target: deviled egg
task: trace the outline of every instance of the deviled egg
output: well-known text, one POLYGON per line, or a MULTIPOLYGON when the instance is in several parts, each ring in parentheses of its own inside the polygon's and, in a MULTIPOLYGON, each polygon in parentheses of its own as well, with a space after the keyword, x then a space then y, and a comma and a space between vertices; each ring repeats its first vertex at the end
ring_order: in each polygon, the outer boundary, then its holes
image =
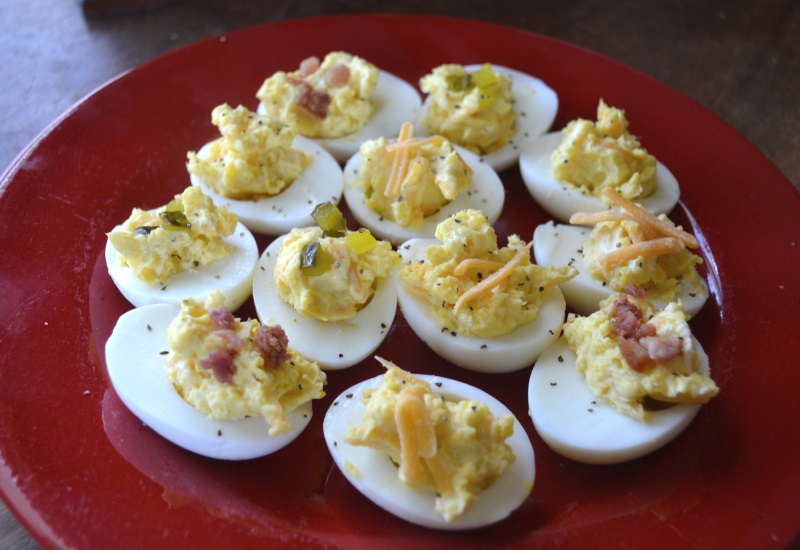
POLYGON ((443 135, 457 145, 463 147, 480 156, 481 160, 499 172, 516 163, 521 151, 525 150, 532 139, 547 132, 554 120, 558 110, 558 95, 541 80, 520 71, 498 65, 485 63, 481 65, 446 64, 438 67, 420 80, 420 87, 427 95, 418 119, 421 135, 443 135))
POLYGON ((286 125, 240 106, 234 109, 224 103, 212 111, 212 123, 220 129, 221 137, 206 144, 196 153, 189 151, 187 165, 192 185, 198 186, 218 204, 235 213, 246 226, 257 233, 274 235, 285 233, 292 228, 313 223, 311 212, 316 204, 327 201, 338 202, 341 197, 343 182, 342 172, 338 163, 327 151, 314 141, 297 135, 286 125))
POLYGON ((500 248, 493 228, 481 211, 467 210, 455 214, 440 224, 433 239, 413 239, 397 248, 405 264, 398 274, 398 300, 405 319, 417 335, 437 354, 454 364, 471 370, 497 373, 514 371, 531 365, 542 351, 558 337, 565 317, 566 304, 558 285, 576 275, 575 267, 546 268, 530 263, 530 243, 526 244, 515 235, 509 237, 507 247, 500 248))
POLYGON ((438 224, 455 213, 467 209, 482 209, 492 224, 498 219, 504 205, 505 191, 502 182, 496 172, 472 153, 451 143, 440 135, 424 139, 414 138, 412 124, 405 121, 397 139, 392 141, 382 138, 365 142, 357 153, 347 163, 344 170, 345 185, 344 196, 350 210, 356 220, 376 235, 397 244, 413 238, 432 237, 438 224))
POLYGON ((234 311, 251 295, 253 274, 258 257, 258 249, 254 237, 246 227, 237 220, 237 216, 224 208, 215 206, 212 200, 197 187, 189 187, 165 206, 150 211, 134 208, 129 219, 109 232, 105 252, 105 258, 110 277, 125 298, 135 306, 163 303, 179 304, 185 298, 204 300, 215 290, 221 290, 226 295, 226 306, 234 311))
POLYGON ((327 150, 341 163, 356 153, 362 141, 390 134, 404 121, 415 117, 421 107, 421 97, 414 87, 399 77, 379 69, 364 59, 344 52, 330 52, 322 61, 313 56, 303 60, 294 72, 277 72, 266 80, 256 94, 260 102, 258 110, 273 119, 285 122, 300 135, 314 139, 327 150))
POLYGON ((528 436, 519 422, 501 402, 479 389, 452 379, 427 375, 413 375, 378 357, 387 369, 386 373, 362 382, 343 392, 328 409, 323 424, 323 433, 329 450, 341 472, 354 487, 380 507, 407 521, 427 527, 446 530, 474 529, 501 521, 523 503, 532 490, 535 474, 534 452, 528 436))
POLYGON ((709 375, 708 358, 699 343, 692 335, 679 304, 675 303, 658 312, 642 297, 619 294, 607 299, 600 310, 587 317, 570 316, 564 327, 564 336, 542 354, 533 368, 529 384, 529 410, 536 430, 550 447, 563 456, 586 463, 614 463, 635 459, 666 445, 688 426, 701 407, 720 391, 709 375))
POLYGON ((308 424, 312 415, 312 400, 324 396, 325 375, 317 366, 289 348, 280 327, 260 326, 257 321, 241 321, 232 316, 221 293, 215 291, 204 304, 189 299, 181 304, 155 304, 134 309, 121 316, 106 344, 105 357, 111 383, 124 404, 144 423, 165 438, 192 452, 214 458, 237 460, 253 458, 275 452, 295 439, 308 424))
POLYGON ((598 109, 597 122, 581 119, 573 120, 560 132, 549 133, 535 139, 523 149, 519 160, 520 170, 527 189, 539 205, 559 221, 566 222, 572 214, 582 211, 597 212, 608 209, 610 204, 602 198, 602 190, 609 187, 616 190, 627 199, 635 201, 656 214, 669 213, 677 202, 680 194, 678 182, 668 168, 647 152, 637 137, 629 133, 624 111, 608 106, 601 99, 598 109))
POLYGON ((297 228, 273 241, 260 257, 253 282, 253 297, 257 313, 262 322, 281 324, 297 350, 318 362, 326 369, 340 369, 354 365, 373 353, 388 334, 396 312, 397 296, 391 274, 400 260, 388 242, 375 239, 367 230, 348 231, 341 212, 328 203, 317 208, 315 215, 323 227, 297 228))
POLYGON ((603 194, 622 209, 592 213, 576 213, 569 219, 574 225, 555 224, 551 221, 537 227, 534 232, 533 247, 537 262, 543 266, 571 264, 577 268, 578 276, 560 285, 569 307, 585 316, 597 310, 601 301, 616 292, 622 292, 629 284, 647 292, 648 300, 661 307, 678 299, 682 302, 685 313, 691 317, 697 314, 709 296, 708 286, 695 267, 704 260, 690 251, 699 247, 697 239, 672 223, 665 215, 655 216, 612 190, 607 188, 603 194), (595 225, 592 230, 578 225, 595 225))

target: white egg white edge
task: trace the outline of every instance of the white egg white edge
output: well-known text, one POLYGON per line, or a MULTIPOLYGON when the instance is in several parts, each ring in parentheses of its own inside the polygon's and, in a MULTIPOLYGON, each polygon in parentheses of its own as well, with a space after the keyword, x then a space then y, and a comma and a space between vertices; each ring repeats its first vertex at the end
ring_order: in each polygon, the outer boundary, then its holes
MULTIPOLYGON (((189 174, 191 184, 200 187, 204 193, 211 197, 217 207, 221 206, 236 214, 241 222, 254 232, 269 235, 277 235, 288 232, 293 228, 313 224, 312 211, 317 204, 327 202, 338 204, 341 199, 343 188, 343 176, 341 167, 329 152, 313 140, 296 135, 292 147, 312 155, 312 161, 293 183, 277 195, 254 200, 239 200, 222 196, 193 174, 189 174)), ((211 143, 206 143, 197 154, 202 159, 208 159, 211 143)))
MULTIPOLYGON (((556 92, 541 80, 529 74, 506 67, 492 64, 492 69, 512 79, 512 98, 517 116, 515 132, 508 144, 493 152, 481 155, 481 159, 499 172, 508 168, 517 162, 521 151, 525 150, 531 141, 549 130, 556 117, 559 105, 559 100, 556 92)), ((424 122, 430 103, 426 97, 415 124, 420 135, 430 135, 430 130, 424 122)), ((472 72, 482 68, 480 64, 464 66, 467 71, 472 72)))
POLYGON ((469 187, 435 213, 425 218, 419 228, 404 227, 394 221, 386 219, 366 205, 366 197, 362 189, 355 184, 361 164, 361 155, 357 152, 346 164, 344 170, 344 198, 355 220, 377 237, 387 240, 396 245, 413 238, 432 237, 435 233, 437 225, 457 212, 467 209, 483 210, 491 225, 500 217, 505 199, 505 189, 499 176, 493 168, 480 160, 478 156, 463 148, 454 146, 464 161, 473 171, 473 181, 469 187))
POLYGON ((263 253, 258 261, 253 282, 253 296, 257 314, 262 323, 271 325, 280 324, 288 338, 289 346, 309 359, 316 361, 324 370, 337 370, 351 367, 371 355, 385 339, 393 323, 397 307, 397 292, 391 277, 379 278, 374 294, 368 304, 352 318, 346 320, 325 322, 303 316, 278 296, 274 279, 274 272, 279 252, 286 234, 274 240, 263 253))
POLYGON ((275 436, 269 436, 269 425, 263 417, 252 417, 240 420, 212 420, 183 400, 173 386, 166 369, 168 344, 167 329, 172 320, 178 315, 180 308, 173 304, 155 304, 130 310, 120 317, 106 344, 105 352, 108 374, 115 391, 128 409, 144 423, 164 438, 189 451, 212 458, 230 460, 243 460, 260 457, 276 451, 293 441, 307 427, 312 415, 312 405, 309 401, 286 415, 292 427, 289 432, 275 436))
MULTIPOLYGON (((591 228, 554 223, 550 221, 536 227, 533 236, 535 257, 538 264, 545 266, 555 266, 572 265, 580 272, 576 277, 559 285, 569 307, 579 314, 587 316, 599 309, 599 303, 615 292, 612 288, 589 274, 584 267, 582 249, 591 232, 591 228)), ((683 304, 686 315, 691 318, 698 313, 705 303, 709 295, 707 283, 700 276, 701 291, 689 286, 688 282, 682 279, 678 291, 678 297, 683 304)), ((667 305, 655 302, 656 307, 662 308, 667 305)))
MULTIPOLYGON (((542 208, 559 221, 567 223, 571 215, 577 212, 598 212, 611 208, 600 199, 582 193, 566 183, 558 181, 553 175, 551 160, 552 154, 560 145, 563 134, 558 130, 533 139, 520 154, 519 163, 522 178, 530 194, 542 208)), ((656 188, 653 194, 643 199, 634 201, 655 214, 668 214, 674 207, 680 196, 680 191, 678 181, 668 168, 657 160, 656 177, 656 188)))
MULTIPOLYGON (((326 413, 323 423, 323 433, 329 450, 340 471, 357 490, 383 509, 409 522, 431 528, 449 530, 462 530, 478 528, 504 520, 525 501, 534 486, 535 464, 533 447, 520 421, 515 418, 513 435, 505 441, 513 449, 516 459, 490 487, 483 491, 461 516, 449 522, 435 511, 435 495, 433 491, 419 491, 400 482, 397 468, 388 457, 378 450, 348 444, 344 440, 348 426, 362 424, 365 407, 361 398, 365 389, 381 387, 383 374, 350 387, 334 400, 326 413)), ((436 376, 415 374, 414 376, 428 382, 434 391, 451 400, 467 399, 485 403, 497 418, 511 413, 508 408, 495 398, 479 389, 455 380, 436 376)))
MULTIPOLYGON (((379 78, 371 100, 374 106, 372 118, 358 131, 352 134, 337 138, 313 139, 332 154, 338 162, 343 163, 357 152, 362 142, 367 140, 374 139, 387 135, 397 135, 403 122, 415 120, 420 109, 422 100, 420 95, 416 88, 404 80, 386 71, 379 70, 379 78)), ((257 111, 261 114, 266 114, 263 106, 260 102, 257 111)))
MULTIPOLYGON (((158 283, 150 283, 140 280, 129 267, 121 263, 119 254, 107 238, 105 258, 109 274, 115 284, 124 297, 135 307, 161 303, 180 304, 183 299, 192 298, 203 302, 216 289, 225 295, 225 306, 233 312, 240 307, 251 294, 253 276, 258 256, 258 248, 252 233, 239 221, 233 234, 222 240, 233 247, 233 251, 227 256, 211 263, 199 266, 195 269, 174 274, 162 285, 158 283)), ((118 225, 115 230, 122 228, 118 225)))
MULTIPOLYGON (((651 412, 648 422, 636 420, 620 413, 596 398, 589 389, 582 374, 575 367, 576 358, 563 337, 543 352, 532 369, 528 390, 530 416, 537 431, 544 441, 556 452, 575 461, 592 464, 610 464, 630 461, 648 454, 666 445, 681 433, 693 420, 702 405, 696 404, 677 404, 669 408, 651 412)), ((708 358, 696 338, 693 342, 700 359, 700 372, 709 372, 708 358)))
MULTIPOLYGON (((421 297, 417 295, 396 276, 398 301, 404 317, 417 336, 437 354, 457 366, 474 371, 490 373, 505 373, 520 370, 533 364, 541 352, 558 339, 565 318, 566 304, 563 294, 556 286, 544 290, 540 310, 536 318, 505 335, 488 338, 470 336, 459 334, 452 327, 443 328, 431 311, 431 305, 421 297)), ((437 239, 412 239, 400 246, 398 251, 406 264, 413 260, 424 259, 427 246, 443 244, 437 239)))

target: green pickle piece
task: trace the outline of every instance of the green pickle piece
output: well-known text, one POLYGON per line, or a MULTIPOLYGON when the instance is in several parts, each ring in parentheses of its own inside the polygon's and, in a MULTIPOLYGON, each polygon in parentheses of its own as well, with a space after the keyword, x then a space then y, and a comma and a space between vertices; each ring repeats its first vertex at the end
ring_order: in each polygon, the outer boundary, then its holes
POLYGON ((338 207, 329 202, 325 202, 317 205, 312 212, 312 217, 323 231, 323 235, 327 237, 341 237, 345 236, 347 230, 346 223, 344 216, 338 207))
POLYGON ((171 230, 177 230, 186 231, 192 226, 182 211, 170 211, 159 212, 159 216, 164 223, 163 225, 164 229, 171 230))
POLYGON ((471 89, 474 85, 473 79, 469 73, 465 73, 463 74, 452 74, 447 76, 446 79, 448 90, 455 92, 462 92, 471 89))
POLYGON ((307 244, 301 252, 300 267, 302 273, 311 276, 318 276, 323 274, 330 270, 334 262, 334 258, 331 254, 324 250, 319 241, 314 241, 307 244))
POLYGON ((377 241, 366 228, 362 228, 357 231, 349 233, 346 238, 346 244, 358 254, 364 254, 374 249, 377 245, 377 241))

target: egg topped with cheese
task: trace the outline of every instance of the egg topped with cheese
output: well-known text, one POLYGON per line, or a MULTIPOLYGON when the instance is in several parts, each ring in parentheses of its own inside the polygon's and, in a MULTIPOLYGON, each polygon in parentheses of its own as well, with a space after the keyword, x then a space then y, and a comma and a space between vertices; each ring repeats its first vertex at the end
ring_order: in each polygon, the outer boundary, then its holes
POLYGON ((284 122, 300 135, 317 138, 335 138, 354 133, 364 126, 373 115, 374 107, 370 100, 378 81, 379 71, 374 65, 359 57, 343 52, 331 52, 321 61, 315 57, 308 58, 302 62, 298 70, 291 72, 278 71, 266 80, 256 94, 267 116, 284 122))
POLYGON ((571 225, 556 225, 551 222, 538 226, 534 233, 534 251, 538 262, 546 266, 568 260, 580 270, 577 277, 561 286, 567 302, 576 312, 587 315, 597 310, 599 302, 615 292, 622 292, 630 285, 646 291, 651 302, 662 306, 680 299, 688 316, 694 316, 703 306, 709 295, 708 285, 698 272, 697 266, 703 262, 702 257, 694 253, 700 246, 697 238, 676 225, 663 214, 657 216, 608 187, 602 195, 620 209, 595 212, 578 212, 570 217, 571 225), (580 226, 594 226, 591 230, 580 226))
POLYGON ((576 369, 585 376, 587 386, 596 397, 624 415, 644 421, 649 418, 648 400, 670 403, 706 403, 718 393, 718 388, 708 372, 701 372, 695 343, 680 303, 672 303, 662 310, 657 310, 641 295, 615 294, 603 303, 601 309, 587 317, 570 315, 564 326, 564 337, 576 356, 576 369))
POLYGON ((439 134, 477 154, 491 153, 508 143, 514 134, 517 117, 513 104, 511 79, 501 72, 495 71, 489 63, 472 72, 460 64, 442 64, 420 80, 420 89, 428 94, 427 109, 423 121, 431 133, 439 134))
POLYGON ((470 400, 450 401, 437 393, 434 387, 391 363, 384 362, 387 369, 380 387, 365 390, 361 397, 364 404, 362 423, 350 427, 344 440, 346 444, 373 448, 385 453, 391 461, 398 465, 397 474, 402 482, 414 488, 436 492, 435 510, 449 522, 457 518, 515 461, 514 451, 505 441, 513 434, 514 418, 510 413, 496 418, 486 404, 470 400))
POLYGON ((284 332, 279 326, 262 325, 256 320, 243 321, 234 317, 224 305, 224 296, 216 291, 203 303, 188 299, 181 304, 180 313, 168 327, 169 354, 167 358, 167 372, 177 391, 186 402, 213 419, 235 420, 254 416, 263 417, 270 425, 269 435, 273 436, 290 431, 291 425, 285 415, 308 401, 323 397, 326 377, 317 364, 288 348, 288 341, 284 332))
POLYGON ((194 152, 188 152, 187 169, 218 194, 227 198, 242 199, 255 199, 279 194, 296 179, 311 162, 312 156, 304 151, 291 147, 296 134, 286 124, 252 112, 242 105, 234 109, 225 103, 212 110, 212 123, 220 129, 221 137, 208 145, 208 151, 201 158, 194 152))
POLYGON ((572 266, 543 268, 530 262, 530 244, 526 245, 517 235, 510 235, 507 247, 498 247, 496 232, 480 210, 468 210, 457 213, 438 225, 436 235, 442 244, 427 246, 424 260, 412 261, 399 272, 400 280, 415 294, 424 298, 441 326, 468 336, 491 337, 507 334, 536 318, 539 312, 544 290, 576 276, 577 272, 572 266))
POLYGON ((325 321, 347 320, 357 314, 371 299, 379 279, 387 277, 399 260, 388 241, 377 241, 367 230, 342 232, 341 236, 327 234, 319 227, 293 229, 285 238, 279 252, 274 272, 274 279, 278 296, 298 312, 309 318, 325 321))
POLYGON ((572 121, 564 129, 561 143, 552 155, 552 170, 556 178, 599 198, 604 188, 611 187, 628 199, 644 198, 652 194, 656 185, 656 159, 643 148, 639 139, 628 131, 629 124, 623 110, 609 106, 601 99, 597 111, 597 122, 580 118, 572 121))
POLYGON ((398 139, 392 143, 383 137, 363 143, 360 149, 360 167, 354 183, 364 192, 367 207, 378 213, 381 217, 395 222, 402 227, 419 228, 425 218, 438 211, 471 185, 473 172, 450 142, 442 136, 436 136, 426 139, 414 139, 412 123, 405 122, 402 127, 398 139))

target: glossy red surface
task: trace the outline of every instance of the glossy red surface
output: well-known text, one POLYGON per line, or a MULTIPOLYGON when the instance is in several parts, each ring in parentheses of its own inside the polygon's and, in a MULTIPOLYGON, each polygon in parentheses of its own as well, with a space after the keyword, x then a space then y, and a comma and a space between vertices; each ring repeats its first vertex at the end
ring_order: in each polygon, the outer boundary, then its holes
MULTIPOLYGON (((410 547, 557 546, 628 547, 645 542, 706 547, 783 547, 800 533, 800 437, 800 371, 797 367, 800 252, 800 196, 785 177, 747 141, 702 107, 666 86, 609 59, 549 38, 479 22, 421 16, 364 15, 291 21, 243 30, 183 48, 147 63, 99 89, 45 131, 2 176, 0 194, 0 493, 44 547, 274 547, 410 547), (135 207, 157 207, 188 185, 184 156, 214 136, 209 111, 220 102, 256 107, 255 93, 265 76, 336 48, 355 53, 413 83, 438 63, 490 61, 537 75, 557 91, 561 105, 555 128, 577 116, 592 117, 599 98, 624 109, 645 146, 672 170, 682 185, 682 204, 673 216, 700 236, 714 295, 691 325, 710 356, 721 394, 703 409, 688 430, 668 447, 632 463, 604 467, 583 465, 558 457, 543 444, 528 419, 525 389, 530 370, 495 376, 468 373, 442 362, 418 341, 400 316, 378 353, 415 372, 433 372, 476 384, 506 403, 527 427, 536 451, 537 479, 529 500, 505 522, 470 534, 439 533, 408 525, 378 509, 350 487, 333 465, 321 435, 321 420, 330 399, 352 383, 381 371, 374 361, 329 374, 328 398, 316 404, 313 423, 295 443, 275 455, 242 463, 226 463, 194 456, 159 438, 130 414, 109 387, 102 358, 103 345, 119 314, 129 308, 106 274, 102 258, 105 234, 135 207)), ((509 192, 498 230, 501 238, 515 231, 527 239, 546 217, 525 192, 517 167, 500 174, 509 192)), ((251 303, 239 315, 253 315, 251 303)))

